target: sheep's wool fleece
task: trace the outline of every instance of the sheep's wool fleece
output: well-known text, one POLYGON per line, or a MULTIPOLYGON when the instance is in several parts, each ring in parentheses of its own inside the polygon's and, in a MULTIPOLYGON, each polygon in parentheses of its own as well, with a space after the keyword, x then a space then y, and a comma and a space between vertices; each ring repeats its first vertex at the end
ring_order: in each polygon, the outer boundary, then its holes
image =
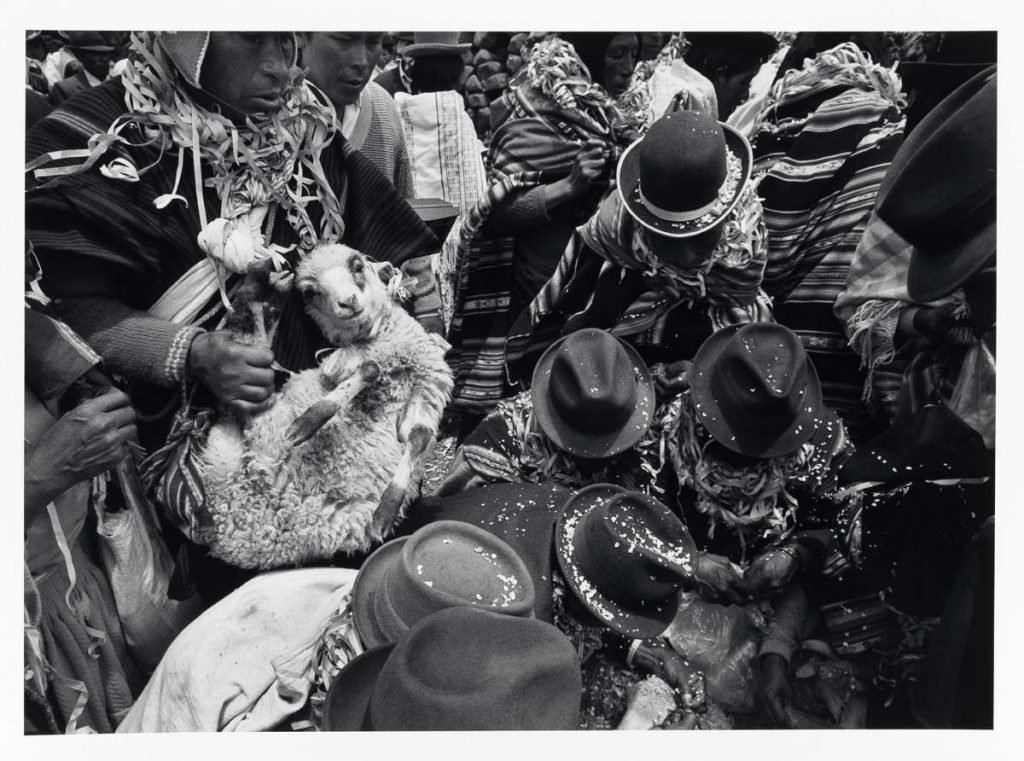
MULTIPOLYGON (((432 396, 430 434, 434 436, 451 387, 451 374, 444 360, 444 344, 431 337, 398 306, 388 310, 376 337, 345 348, 361 361, 372 361, 380 367, 380 376, 364 386, 309 440, 290 451, 283 435, 292 422, 325 396, 320 369, 305 370, 289 379, 270 410, 252 419, 243 433, 235 432, 241 462, 227 462, 218 454, 232 449, 223 445, 224 429, 212 431, 205 448, 207 505, 214 525, 211 554, 233 565, 250 568, 283 567, 371 547, 371 526, 384 492, 402 470, 404 445, 397 440, 398 426, 412 396, 429 386, 432 396), (286 482, 280 481, 281 468, 293 470, 286 482)), ((400 478, 411 487, 401 509, 411 502, 424 464, 421 457, 400 478)))

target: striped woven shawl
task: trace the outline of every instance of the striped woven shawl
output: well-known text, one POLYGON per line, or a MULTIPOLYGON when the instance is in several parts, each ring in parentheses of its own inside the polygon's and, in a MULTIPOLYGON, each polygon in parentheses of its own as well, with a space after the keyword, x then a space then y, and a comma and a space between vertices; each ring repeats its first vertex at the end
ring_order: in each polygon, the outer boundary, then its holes
POLYGON ((840 414, 856 441, 870 434, 873 412, 860 398, 865 379, 857 357, 849 348, 844 330, 831 311, 844 285, 855 252, 867 226, 880 184, 903 138, 904 124, 899 79, 890 71, 875 65, 851 42, 825 52, 775 84, 763 108, 753 138, 754 176, 758 179, 768 233, 768 254, 763 288, 774 301, 776 320, 799 333, 819 373, 826 403, 840 414))

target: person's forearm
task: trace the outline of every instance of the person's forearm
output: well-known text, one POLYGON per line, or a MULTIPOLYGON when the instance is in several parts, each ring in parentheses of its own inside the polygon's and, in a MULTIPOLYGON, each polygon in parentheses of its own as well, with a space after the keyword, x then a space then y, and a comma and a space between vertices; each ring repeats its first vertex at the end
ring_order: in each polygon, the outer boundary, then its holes
POLYGON ((764 656, 770 654, 778 655, 788 662, 799 643, 799 634, 808 609, 808 600, 803 586, 799 584, 791 584, 780 592, 771 603, 773 611, 759 655, 764 656))
POLYGON ((24 517, 26 526, 51 502, 70 487, 59 482, 59 480, 51 477, 43 477, 37 473, 31 462, 31 460, 27 455, 24 473, 24 517))
POLYGON ((521 191, 507 198, 505 202, 494 209, 488 219, 488 225, 492 231, 498 234, 510 234, 538 227, 551 221, 551 211, 575 199, 575 194, 567 177, 555 182, 521 191))
POLYGON ((159 385, 171 386, 185 378, 188 353, 193 338, 203 330, 195 327, 178 325, 131 308, 112 298, 90 297, 62 300, 58 307, 59 315, 103 358, 105 366, 112 372, 133 380, 141 380, 159 385))

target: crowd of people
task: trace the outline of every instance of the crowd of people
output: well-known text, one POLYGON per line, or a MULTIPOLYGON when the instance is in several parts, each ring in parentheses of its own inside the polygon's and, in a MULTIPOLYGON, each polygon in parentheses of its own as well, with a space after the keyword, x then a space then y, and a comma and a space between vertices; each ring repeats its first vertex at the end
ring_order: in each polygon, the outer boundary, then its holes
POLYGON ((26 34, 25 733, 197 731, 992 727, 993 706, 996 78, 995 33, 280 32, 31 31, 26 34), (444 349, 445 368, 416 376, 428 350, 364 358, 359 348, 393 341, 391 309, 404 310, 420 346, 444 349), (290 427, 260 444, 257 425, 300 377, 317 377, 290 427), (388 488, 381 494, 317 465, 329 441, 388 488), (259 563, 236 563, 216 543, 234 533, 262 543, 259 563), (352 544, 333 544, 326 531, 353 530, 355 499, 372 510, 352 544), (363 424, 396 439, 393 449, 359 442, 363 424), (287 562, 272 561, 286 537, 304 537, 287 562), (212 488, 217 467, 248 490, 212 488), (286 511, 284 494, 312 509, 286 511))

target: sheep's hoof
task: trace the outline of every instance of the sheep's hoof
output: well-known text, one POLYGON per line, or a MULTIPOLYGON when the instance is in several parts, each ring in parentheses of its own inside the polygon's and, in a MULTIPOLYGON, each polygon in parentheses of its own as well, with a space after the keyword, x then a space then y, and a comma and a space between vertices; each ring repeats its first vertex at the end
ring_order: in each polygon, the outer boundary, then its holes
POLYGON ((279 272, 274 272, 270 273, 269 278, 270 285, 279 292, 284 293, 290 290, 294 282, 294 273, 286 270, 279 272))
POLYGON ((379 364, 371 360, 369 360, 362 363, 359 368, 360 376, 362 380, 366 383, 374 382, 381 376, 381 369, 379 364))
POLYGON ((384 535, 392 529, 399 515, 409 496, 409 491, 405 486, 392 482, 385 490, 375 511, 371 527, 371 535, 377 540, 383 539, 384 535))
POLYGON ((293 421, 285 433, 285 437, 288 444, 294 447, 306 442, 316 434, 324 425, 328 423, 339 410, 339 404, 328 400, 322 400, 312 405, 301 415, 293 421))

